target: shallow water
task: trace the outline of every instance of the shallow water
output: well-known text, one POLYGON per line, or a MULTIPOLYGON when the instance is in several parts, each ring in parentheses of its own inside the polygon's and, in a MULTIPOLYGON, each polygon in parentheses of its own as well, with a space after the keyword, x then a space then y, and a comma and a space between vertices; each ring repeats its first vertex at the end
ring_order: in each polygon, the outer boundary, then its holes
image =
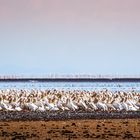
POLYGON ((53 89, 76 90, 100 90, 107 89, 111 91, 119 91, 117 90, 126 91, 132 91, 130 90, 140 91, 140 82, 40 82, 36 81, 18 82, 13 82, 9 81, 11 82, 0 82, 0 89, 32 89, 39 89, 43 90, 48 89, 53 89))

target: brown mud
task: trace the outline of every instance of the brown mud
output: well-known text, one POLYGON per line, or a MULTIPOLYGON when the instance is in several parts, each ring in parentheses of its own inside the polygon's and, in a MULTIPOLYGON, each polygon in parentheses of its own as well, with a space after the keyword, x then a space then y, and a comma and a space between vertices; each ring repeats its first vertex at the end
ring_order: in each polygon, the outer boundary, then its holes
POLYGON ((97 140, 95 139, 104 140, 119 140, 124 139, 129 140, 127 139, 134 140, 139 140, 140 138, 140 119, 99 119, 101 120, 93 119, 88 119, 84 120, 71 120, 51 121, 1 121, 0 124, 0 140, 52 140, 71 140, 77 139, 82 140, 86 139, 87 140, 97 140))

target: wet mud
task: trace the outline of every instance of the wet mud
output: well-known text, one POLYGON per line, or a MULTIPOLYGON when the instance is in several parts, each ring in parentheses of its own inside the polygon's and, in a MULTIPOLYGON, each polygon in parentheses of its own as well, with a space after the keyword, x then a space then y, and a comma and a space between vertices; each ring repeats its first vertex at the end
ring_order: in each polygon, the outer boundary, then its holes
POLYGON ((104 140, 119 140, 123 139, 138 140, 140 139, 140 119, 99 119, 101 120, 93 119, 87 119, 85 120, 71 120, 51 121, 1 121, 0 124, 0 140, 61 140, 72 140, 77 139, 82 140, 86 139, 87 140, 97 140, 95 139, 104 140))

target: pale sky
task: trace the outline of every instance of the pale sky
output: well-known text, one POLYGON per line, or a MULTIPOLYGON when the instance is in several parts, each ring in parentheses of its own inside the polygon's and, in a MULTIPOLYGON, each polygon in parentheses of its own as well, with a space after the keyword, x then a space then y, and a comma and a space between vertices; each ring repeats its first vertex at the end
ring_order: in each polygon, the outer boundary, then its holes
POLYGON ((60 74, 91 74, 95 75, 98 74, 105 75, 103 74, 140 75, 140 66, 139 62, 140 58, 140 0, 68 0, 25 0, 21 1, 17 0, 0 0, 0 75, 22 74, 23 75, 29 74, 30 75, 55 73, 60 74))

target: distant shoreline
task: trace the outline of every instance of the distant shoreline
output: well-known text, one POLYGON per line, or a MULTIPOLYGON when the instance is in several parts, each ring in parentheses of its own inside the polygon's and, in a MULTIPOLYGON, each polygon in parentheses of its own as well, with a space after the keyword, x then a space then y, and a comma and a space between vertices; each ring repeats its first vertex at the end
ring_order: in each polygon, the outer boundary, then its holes
POLYGON ((140 82, 140 78, 0 78, 0 82, 140 82))

